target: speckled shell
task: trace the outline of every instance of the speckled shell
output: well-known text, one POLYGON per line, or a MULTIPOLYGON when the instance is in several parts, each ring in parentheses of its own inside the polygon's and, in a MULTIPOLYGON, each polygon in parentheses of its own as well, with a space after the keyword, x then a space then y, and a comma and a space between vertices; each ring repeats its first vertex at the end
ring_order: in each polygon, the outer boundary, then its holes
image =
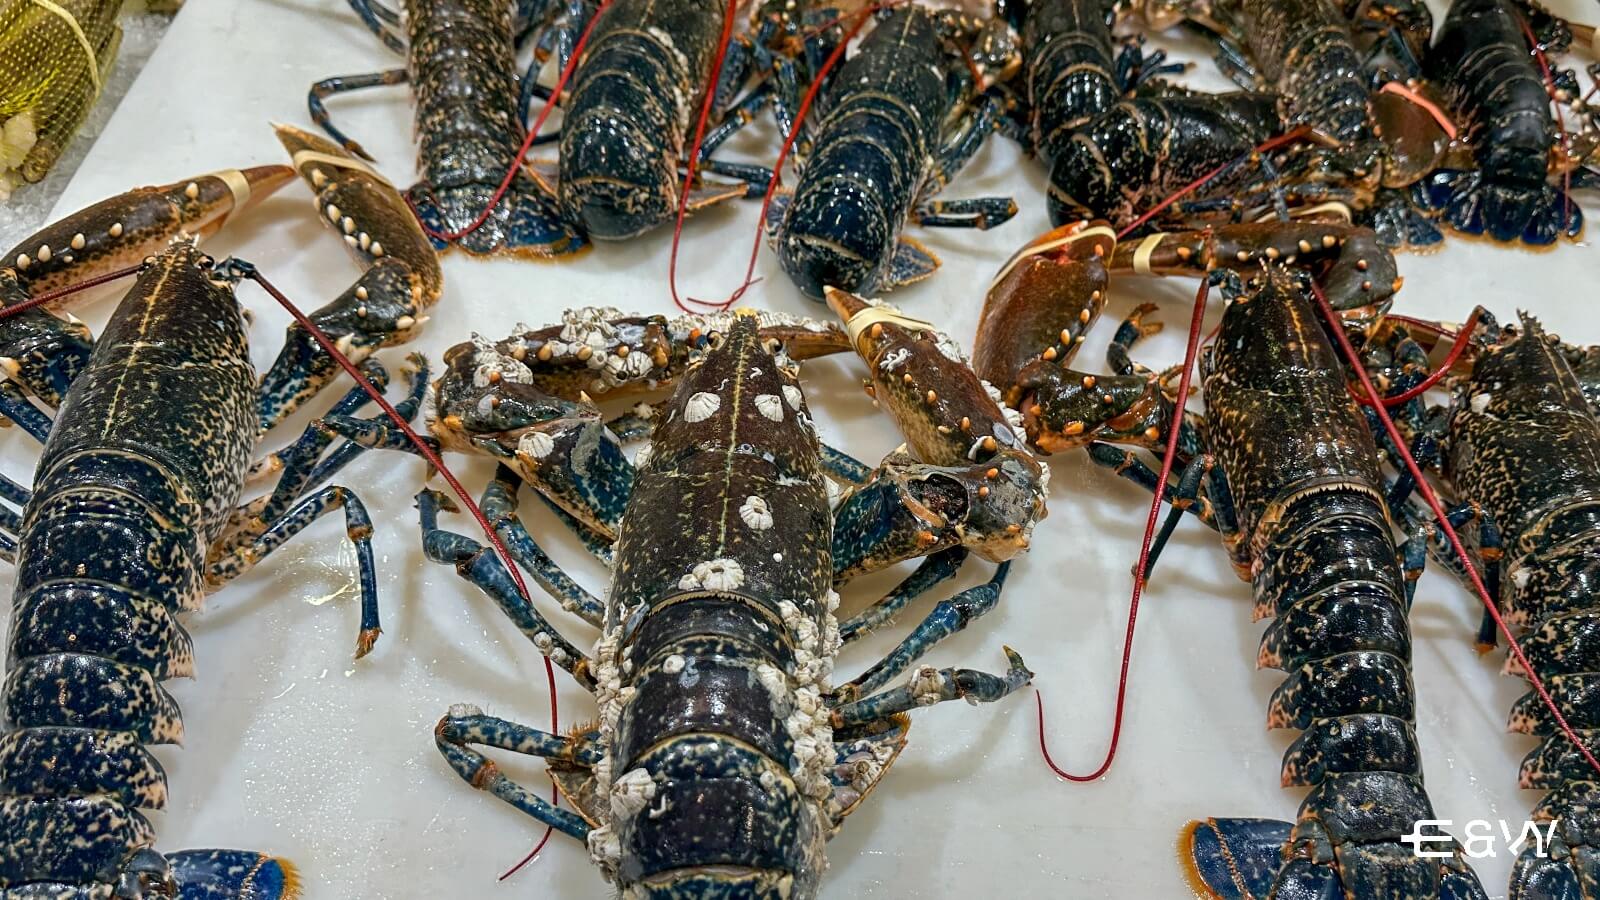
POLYGON ((1253 59, 1262 70, 1270 86, 1290 100, 1290 119, 1294 124, 1306 123, 1344 143, 1367 136, 1369 115, 1366 70, 1352 40, 1349 21, 1332 0, 1218 0, 1216 14, 1237 22, 1253 59))
POLYGON ((839 69, 823 99, 825 112, 817 123, 810 157, 805 160, 793 197, 775 240, 780 263, 802 292, 818 298, 826 285, 857 292, 875 292, 889 271, 898 237, 926 177, 951 100, 945 77, 951 59, 931 13, 917 5, 898 6, 864 38, 853 56, 839 69))
POLYGON ((1466 136, 1487 181, 1504 185, 1537 186, 1545 182, 1551 149, 1557 140, 1557 125, 1551 111, 1549 94, 1535 58, 1529 52, 1516 6, 1506 0, 1454 0, 1441 24, 1433 46, 1424 60, 1427 78, 1444 89, 1449 105, 1466 119, 1466 136))
MULTIPOLYGON (((1262 141, 1285 130, 1278 96, 1270 94, 1235 93, 1221 95, 1137 98, 1120 103, 1079 129, 1073 141, 1060 149, 1051 167, 1048 201, 1051 224, 1060 225, 1084 218, 1105 218, 1120 226, 1156 199, 1167 196, 1189 182, 1245 154, 1262 141)), ((1248 170, 1240 168, 1233 177, 1222 176, 1208 186, 1208 193, 1223 193, 1235 186, 1248 170)))
MULTIPOLYGON (((1486 347, 1475 362, 1471 376, 1455 386, 1446 461, 1450 480, 1462 499, 1482 504, 1497 518, 1505 548, 1499 597, 1509 625, 1525 631, 1520 644, 1570 725, 1591 745, 1600 723, 1600 555, 1600 427, 1561 346, 1526 314, 1521 329, 1486 347)), ((1516 701, 1507 728, 1543 739, 1520 766, 1522 787, 1556 789, 1540 806, 1551 815, 1565 817, 1586 830, 1588 841, 1600 838, 1580 812, 1594 804, 1593 771, 1567 742, 1538 697, 1531 691, 1516 701)), ((1509 660, 1507 671, 1521 671, 1509 660)))
POLYGON ((1053 159, 1058 148, 1070 140, 1072 132, 1119 101, 1122 95, 1113 71, 1113 38, 1104 0, 1037 0, 1016 4, 1024 17, 1021 28, 1034 149, 1046 163, 1053 159))
POLYGON ((238 499, 257 428, 255 388, 240 311, 228 284, 212 280, 208 260, 191 243, 179 242, 151 261, 113 315, 82 374, 68 392, 40 461, 33 498, 23 512, 4 698, 6 735, 0 738, 0 783, 11 796, 0 803, 0 888, 26 882, 57 882, 107 891, 134 850, 149 846, 154 837, 135 807, 159 808, 165 801, 165 775, 140 744, 180 742, 184 731, 177 705, 158 683, 164 678, 193 673, 191 642, 174 615, 200 603, 206 550, 238 499))
POLYGON ((682 180, 678 170, 692 114, 707 87, 714 50, 722 27, 723 5, 713 0, 616 0, 597 18, 572 82, 561 132, 559 193, 563 214, 597 239, 624 239, 662 223, 675 213, 682 180))
POLYGON ((1438 881, 1437 862, 1412 858, 1397 841, 1416 820, 1431 817, 1414 731, 1415 703, 1409 664, 1411 641, 1406 614, 1405 583, 1382 495, 1376 447, 1344 384, 1343 370, 1312 306, 1305 276, 1276 264, 1245 285, 1223 283, 1230 302, 1204 365, 1207 441, 1225 474, 1243 535, 1235 561, 1253 582, 1257 617, 1273 617, 1258 652, 1258 663, 1289 672, 1269 703, 1268 725, 1304 731, 1284 755, 1283 784, 1311 786, 1295 829, 1306 840, 1328 840, 1340 849, 1339 879, 1350 896, 1376 896, 1376 878, 1420 886, 1438 881))
POLYGON ((798 740, 785 722, 795 714, 801 691, 816 699, 816 660, 832 660, 828 644, 831 519, 818 458, 819 446, 792 369, 784 369, 760 344, 754 318, 740 316, 723 342, 683 378, 657 428, 651 457, 639 473, 617 547, 608 619, 620 627, 623 683, 635 691, 624 703, 609 742, 612 778, 642 768, 656 784, 652 813, 612 821, 622 848, 619 873, 624 894, 643 878, 657 877, 648 897, 723 896, 695 891, 736 877, 737 866, 758 870, 761 883, 731 896, 812 897, 822 866, 826 826, 820 799, 790 772, 800 765, 798 740))

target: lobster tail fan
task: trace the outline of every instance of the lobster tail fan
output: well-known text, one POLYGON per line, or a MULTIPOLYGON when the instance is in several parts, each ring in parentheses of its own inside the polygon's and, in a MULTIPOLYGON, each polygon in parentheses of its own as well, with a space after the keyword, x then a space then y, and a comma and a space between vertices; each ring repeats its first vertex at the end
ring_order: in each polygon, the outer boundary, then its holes
POLYGON ((1282 850, 1289 838, 1292 826, 1289 822, 1256 818, 1210 818, 1203 821, 1193 821, 1185 829, 1179 843, 1180 856, 1192 887, 1198 896, 1207 896, 1223 900, 1243 900, 1269 896, 1282 862, 1282 850))
POLYGON ((230 898, 250 898, 254 900, 297 900, 301 895, 300 877, 296 868, 285 860, 250 851, 217 849, 177 851, 167 857, 171 873, 179 888, 178 900, 226 900, 230 898))

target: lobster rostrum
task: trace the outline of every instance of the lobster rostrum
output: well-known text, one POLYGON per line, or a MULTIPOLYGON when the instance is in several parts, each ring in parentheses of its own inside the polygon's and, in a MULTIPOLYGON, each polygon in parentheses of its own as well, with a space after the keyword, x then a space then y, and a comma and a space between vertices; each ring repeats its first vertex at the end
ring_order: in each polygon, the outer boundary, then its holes
MULTIPOLYGON (((456 566, 501 599, 536 645, 595 694, 599 724, 569 736, 544 733, 459 705, 435 728, 438 747, 459 776, 587 845, 593 861, 625 897, 815 897, 825 865, 825 843, 872 790, 904 747, 911 709, 961 697, 973 702, 999 700, 1032 676, 1013 652, 1005 676, 919 665, 904 686, 881 692, 836 692, 829 683, 835 657, 849 636, 835 617, 833 531, 822 458, 794 366, 775 343, 763 343, 755 318, 740 315, 681 378, 657 425, 651 454, 641 464, 615 546, 611 591, 583 613, 602 633, 593 653, 586 656, 530 607, 498 591, 506 572, 472 540, 437 528, 438 494, 419 496, 428 555, 456 566), (479 751, 480 746, 542 757, 576 812, 559 809, 512 781, 479 751)), ((486 498, 486 513, 503 517, 516 492, 503 469, 486 498)), ((868 672, 898 673, 894 655, 868 672)))
POLYGON ((518 87, 514 37, 549 19, 557 10, 555 3, 513 5, 499 0, 406 0, 399 16, 373 0, 348 0, 363 22, 389 47, 406 58, 406 66, 378 73, 333 77, 315 84, 307 97, 312 119, 346 150, 371 160, 363 149, 331 123, 323 100, 337 93, 409 82, 412 87, 422 180, 405 194, 438 250, 456 245, 473 254, 513 253, 537 258, 569 255, 586 247, 585 237, 564 220, 553 197, 520 165, 527 94, 518 87), (392 28, 403 26, 404 40, 392 28))
MULTIPOLYGON (((901 233, 908 221, 925 226, 989 228, 1011 219, 1017 208, 1009 197, 943 201, 931 199, 965 165, 995 128, 1000 104, 987 89, 1017 68, 1015 54, 1003 40, 996 44, 995 32, 1006 27, 998 21, 979 23, 954 14, 933 12, 913 4, 894 7, 882 17, 823 89, 820 117, 808 123, 799 179, 791 193, 781 191, 768 208, 767 229, 783 269, 806 296, 820 301, 827 286, 860 293, 886 290, 930 276, 941 263, 929 250, 901 233)), ((780 102, 780 109, 795 109, 798 95, 780 102)), ((777 78, 778 85, 798 88, 793 78, 777 78)))
MULTIPOLYGON (((1521 651, 1578 739, 1591 748, 1600 729, 1592 688, 1597 678, 1596 625, 1600 620, 1592 586, 1600 548, 1600 531, 1594 497, 1600 486, 1600 425, 1569 362, 1569 350, 1525 313, 1519 327, 1500 328, 1483 316, 1471 333, 1474 353, 1469 371, 1453 379, 1448 409, 1428 409, 1419 397, 1399 410, 1420 465, 1436 467, 1458 506, 1451 516, 1481 518, 1474 560, 1508 625, 1519 634, 1521 651)), ((1600 778, 1532 689, 1512 708, 1507 729, 1540 741, 1520 765, 1519 786, 1549 791, 1532 812, 1534 821, 1554 824, 1545 848, 1524 847, 1513 866, 1510 898, 1581 896, 1598 875, 1593 850, 1600 842, 1589 813, 1600 789, 1600 778)), ((1398 330, 1391 337, 1394 365, 1428 361, 1408 333, 1398 330)), ((1505 672, 1530 677, 1515 657, 1507 657, 1505 672)), ((1405 373, 1394 379, 1390 394, 1405 388, 1405 373)))
MULTIPOLYGON (((245 851, 199 851, 164 856, 153 849, 154 832, 139 810, 165 806, 166 777, 148 746, 181 742, 185 729, 178 709, 159 682, 195 674, 193 643, 177 617, 199 605, 205 593, 238 576, 326 512, 342 509, 361 570, 361 626, 356 655, 369 651, 380 630, 368 516, 347 487, 317 485, 360 449, 338 450, 318 463, 333 436, 314 426, 292 446, 273 492, 261 502, 236 508, 260 429, 257 383, 246 348, 244 317, 232 291, 242 266, 219 265, 201 253, 190 239, 180 239, 147 261, 68 390, 53 423, 40 411, 17 421, 45 443, 32 490, 5 481, 5 496, 24 510, 0 514, 0 550, 17 565, 4 698, 6 732, 0 739, 0 887, 5 895, 152 898, 219 896, 291 897, 297 892, 295 870, 280 860, 245 851)), ((365 393, 351 393, 336 408, 351 413, 366 402, 365 393)), ((406 408, 414 415, 426 380, 419 372, 406 408)), ((13 271, 0 271, 0 290, 21 294, 13 271)), ((366 367, 380 384, 387 376, 371 360, 366 367)))
MULTIPOLYGON (((1313 308, 1307 274, 1268 262, 1248 282, 1223 269, 1214 275, 1229 303, 1217 336, 1200 357, 1207 413, 1203 424, 1169 421, 1179 414, 1168 408, 1162 428, 1186 428, 1184 471, 1170 491, 1177 509, 1189 508, 1221 533, 1237 572, 1253 585, 1256 618, 1273 618, 1261 641, 1257 664, 1290 673, 1271 698, 1267 726, 1302 731, 1283 757, 1283 785, 1310 788, 1295 823, 1217 817, 1189 825, 1183 842, 1196 888, 1214 897, 1487 897, 1459 851, 1446 859, 1418 858, 1401 838, 1435 815, 1422 782, 1422 764, 1414 728, 1416 702, 1410 674, 1411 637, 1407 617, 1416 572, 1426 560, 1427 531, 1419 530, 1401 548, 1396 546, 1377 449, 1367 424, 1347 391, 1343 369, 1313 308)), ((1118 337, 1123 353, 1140 334, 1134 327, 1118 337)))

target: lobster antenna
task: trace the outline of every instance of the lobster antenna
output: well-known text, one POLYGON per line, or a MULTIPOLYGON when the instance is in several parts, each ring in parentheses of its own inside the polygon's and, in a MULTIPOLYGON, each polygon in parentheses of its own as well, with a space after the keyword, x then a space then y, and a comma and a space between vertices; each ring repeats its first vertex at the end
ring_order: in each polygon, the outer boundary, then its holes
POLYGON ((1036 691, 1040 749, 1047 766, 1058 776, 1070 782, 1083 783, 1096 780, 1105 775, 1112 765, 1119 745, 1124 719, 1129 672, 1139 606, 1146 580, 1148 562, 1167 483, 1172 471, 1185 408, 1190 392, 1192 372, 1200 344, 1203 320, 1210 288, 1210 277, 1203 277, 1194 302, 1185 355, 1175 402, 1173 422, 1169 429, 1161 467, 1142 540, 1138 562, 1132 573, 1134 577, 1118 680, 1112 731, 1105 757, 1098 767, 1088 774, 1075 774, 1064 770, 1053 761, 1047 745, 1042 692, 1036 691))
POLYGON ((676 274, 678 255, 684 221, 686 217, 688 196, 698 173, 698 162, 705 131, 714 102, 731 39, 740 0, 728 0, 722 31, 707 82, 693 137, 686 160, 685 173, 678 199, 669 264, 669 290, 676 306, 686 312, 690 312, 678 295, 676 284, 676 274))
MULTIPOLYGON (((674 232, 672 252, 669 264, 669 283, 675 304, 684 312, 695 313, 684 301, 718 311, 726 310, 740 300, 748 289, 761 280, 753 276, 760 249, 761 239, 768 211, 781 179, 782 168, 797 139, 801 128, 828 74, 843 57, 850 43, 874 13, 880 10, 903 5, 910 0, 885 0, 852 12, 839 15, 812 29, 808 34, 819 33, 847 19, 855 20, 813 78, 796 111, 794 121, 775 161, 759 214, 756 233, 743 282, 724 301, 706 301, 691 297, 680 299, 675 284, 676 262, 686 208, 686 192, 681 198, 674 232)), ((691 164, 699 152, 699 138, 691 154, 691 164)))
POLYGON ((1185 196, 1197 190, 1227 171, 1256 156, 1311 136, 1312 130, 1309 125, 1302 125, 1283 134, 1260 143, 1250 151, 1217 167, 1181 188, 1152 207, 1117 233, 1116 238, 1120 240, 1147 222, 1152 218, 1185 196))
POLYGON ((0 321, 22 312, 95 287, 136 274, 141 269, 141 264, 135 264, 39 295, 31 297, 25 301, 0 308, 0 321))
MULTIPOLYGON (((357 384, 380 408, 434 470, 438 472, 481 528, 510 576, 523 600, 531 603, 531 596, 513 558, 482 510, 438 454, 414 430, 407 421, 322 330, 253 266, 243 268, 246 276, 257 282, 272 298, 278 302, 313 339, 357 384)), ((558 705, 553 665, 549 657, 545 655, 544 660, 551 712, 551 731, 559 733, 558 705)), ((534 857, 549 838, 553 827, 548 825, 545 834, 532 853, 503 877, 508 876, 534 857)), ((559 802, 559 793, 555 793, 553 802, 559 802)))
POLYGON ((1362 365, 1358 354, 1343 330, 1340 320, 1318 285, 1313 280, 1312 289, 1317 305, 1347 362, 1355 372, 1370 403, 1390 439, 1401 451, 1398 455, 1416 483, 1417 488, 1430 508, 1467 575, 1475 592, 1498 630, 1506 638, 1510 652, 1526 674, 1531 686, 1550 713, 1562 733, 1589 765, 1600 773, 1600 763, 1571 727, 1549 693, 1542 679, 1529 661, 1487 590, 1476 567, 1447 516, 1437 495, 1416 462, 1404 448, 1408 446, 1386 409, 1376 388, 1362 365))
POLYGON ((437 231, 423 221, 410 194, 405 194, 405 200, 423 231, 432 238, 447 242, 454 242, 473 233, 485 224, 509 190, 541 130, 575 70, 594 28, 614 0, 602 0, 582 33, 558 79, 551 96, 529 128, 523 142, 500 184, 480 214, 467 226, 452 232, 437 231))
MULTIPOLYGON (((1473 312, 1457 333, 1451 348, 1436 370, 1432 372, 1415 386, 1397 395, 1384 397, 1382 403, 1385 407, 1391 408, 1402 405, 1424 394, 1449 373, 1470 345, 1472 332, 1485 311, 1480 305, 1473 312)), ((1350 392, 1358 404, 1371 407, 1371 400, 1361 392, 1351 388, 1350 392)))

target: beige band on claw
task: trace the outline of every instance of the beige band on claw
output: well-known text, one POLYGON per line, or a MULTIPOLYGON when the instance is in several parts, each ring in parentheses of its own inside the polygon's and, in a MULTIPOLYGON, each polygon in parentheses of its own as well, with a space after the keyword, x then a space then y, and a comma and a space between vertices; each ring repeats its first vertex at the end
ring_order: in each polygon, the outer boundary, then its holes
POLYGON ((351 157, 330 154, 310 149, 302 149, 292 154, 291 163, 298 173, 303 164, 309 162, 322 163, 337 168, 344 168, 361 172, 392 188, 393 185, 366 163, 351 157))
POLYGON ((872 325, 885 323, 892 324, 914 331, 935 331, 934 327, 931 323, 905 315, 891 307, 877 306, 868 306, 845 323, 851 342, 864 355, 867 349, 862 346, 861 338, 872 325))
POLYGON ((253 194, 249 181, 241 171, 236 169, 226 169, 208 173, 208 177, 212 177, 222 181, 229 190, 232 197, 232 206, 228 212, 224 214, 220 223, 224 225, 229 217, 243 208, 253 194))
POLYGON ((31 0, 34 4, 60 18, 69 27, 86 56, 89 74, 97 95, 100 93, 102 86, 97 57, 92 45, 77 19, 72 13, 51 0, 31 0))
MULTIPOLYGON (((1309 218, 1331 212, 1348 224, 1353 222, 1353 213, 1348 205, 1340 201, 1335 200, 1309 207, 1290 209, 1290 219, 1296 221, 1309 218)), ((1259 223, 1277 221, 1277 213, 1269 211, 1261 215, 1255 222, 1259 223)))
POLYGON ((1158 232, 1146 236, 1135 250, 1132 261, 1132 266, 1135 273, 1139 275, 1149 275, 1154 272, 1150 264, 1153 254, 1166 235, 1158 232))
POLYGON ((1012 256, 991 282, 988 290, 992 290, 1019 264, 1025 259, 1063 246, 1067 246, 1089 237, 1105 237, 1110 239, 1113 252, 1117 241, 1116 233, 1109 227, 1102 225, 1096 225, 1053 240, 1025 247, 1012 256))

